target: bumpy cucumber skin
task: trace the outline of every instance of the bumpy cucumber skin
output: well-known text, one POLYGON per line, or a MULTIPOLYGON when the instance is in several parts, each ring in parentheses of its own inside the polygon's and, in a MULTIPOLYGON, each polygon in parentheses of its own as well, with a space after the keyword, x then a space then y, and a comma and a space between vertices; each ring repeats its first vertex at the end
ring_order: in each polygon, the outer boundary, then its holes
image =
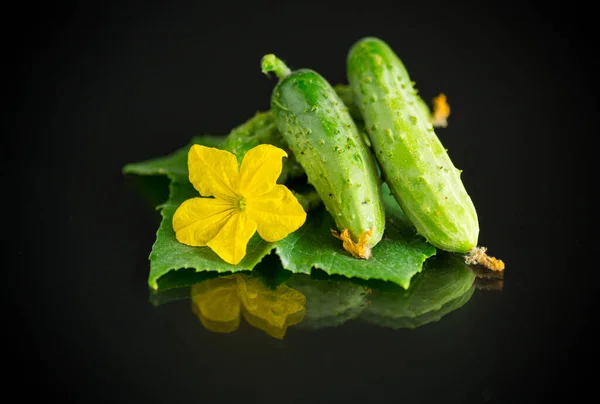
MULTIPOLYGON (((344 103, 349 109, 350 114, 356 123, 359 128, 364 125, 362 113, 360 111, 354 100, 354 95, 352 89, 349 85, 342 84, 338 84, 334 86, 336 92, 340 97, 344 103)), ((419 96, 415 94, 417 104, 426 120, 431 120, 431 111, 427 103, 419 96)))
POLYGON ((307 175, 308 180, 319 194, 326 208, 334 219, 339 230, 347 229, 356 242, 362 233, 372 229, 372 233, 367 245, 372 247, 381 240, 385 225, 384 211, 381 193, 381 180, 377 173, 376 163, 371 151, 366 145, 349 113, 348 109, 328 82, 315 71, 308 69, 299 69, 281 79, 273 91, 271 99, 271 109, 281 133, 307 175))
POLYGON ((479 226, 475 207, 460 178, 460 171, 453 164, 418 102, 415 90, 404 65, 389 46, 378 38, 366 37, 356 42, 349 51, 347 62, 348 79, 365 122, 375 155, 380 165, 384 178, 396 200, 414 224, 418 232, 437 248, 452 252, 469 252, 478 242, 479 226))
POLYGON ((359 109, 355 102, 351 87, 348 85, 338 84, 333 87, 340 98, 347 107, 351 116, 357 125, 358 126, 362 123, 363 119, 359 109))

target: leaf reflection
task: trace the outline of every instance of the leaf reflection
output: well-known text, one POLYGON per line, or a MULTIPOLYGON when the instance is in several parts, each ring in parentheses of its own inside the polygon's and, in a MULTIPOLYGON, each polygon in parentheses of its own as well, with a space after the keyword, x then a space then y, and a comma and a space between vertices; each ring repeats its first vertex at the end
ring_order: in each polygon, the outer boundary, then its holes
POLYGON ((369 281, 328 275, 315 269, 310 275, 302 274, 292 274, 282 269, 278 259, 265 259, 262 267, 250 272, 231 274, 214 274, 213 278, 196 279, 196 283, 186 287, 180 287, 195 278, 181 271, 182 279, 171 279, 169 284, 181 286, 158 292, 152 299, 157 306, 186 296, 192 300, 192 309, 206 329, 220 333, 231 333, 239 328, 241 320, 277 339, 283 339, 289 326, 294 326, 299 330, 314 330, 338 326, 352 320, 392 329, 408 328, 412 329, 438 321, 448 314, 462 307, 471 299, 476 289, 487 290, 502 290, 502 274, 483 273, 481 268, 466 265, 461 256, 439 252, 436 256, 427 260, 421 273, 414 277, 410 289, 404 289, 391 282, 369 281), (488 287, 491 279, 500 287, 488 287), (482 286, 482 281, 488 281, 487 286, 482 286))

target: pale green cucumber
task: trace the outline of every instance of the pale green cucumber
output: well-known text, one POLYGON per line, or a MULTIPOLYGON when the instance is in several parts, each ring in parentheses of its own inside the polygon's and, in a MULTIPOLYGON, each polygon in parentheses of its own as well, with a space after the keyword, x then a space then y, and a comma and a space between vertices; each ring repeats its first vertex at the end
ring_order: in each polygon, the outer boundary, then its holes
MULTIPOLYGON (((359 109, 354 100, 354 95, 350 86, 345 84, 336 84, 334 87, 335 90, 340 97, 344 103, 349 109, 350 114, 357 124, 358 127, 364 126, 364 119, 359 109)), ((415 96, 417 99, 417 104, 420 109, 423 115, 427 120, 431 120, 432 114, 428 104, 419 96, 415 94, 415 96)))
POLYGON ((356 256, 367 259, 371 253, 371 248, 381 240, 385 226, 384 211, 381 193, 381 182, 372 153, 359 132, 347 108, 328 81, 315 71, 308 69, 300 69, 292 72, 283 62, 271 54, 262 58, 262 69, 264 73, 274 72, 280 78, 272 93, 271 110, 280 132, 307 175, 308 181, 317 191, 340 232, 347 230, 353 242, 364 248, 362 255, 348 248, 344 239, 344 247, 356 256))
POLYGON ((393 50, 382 39, 367 37, 356 42, 350 49, 347 60, 348 79, 354 95, 355 102, 362 114, 374 152, 385 180, 394 196, 419 233, 433 245, 443 250, 455 252, 467 252, 477 245, 479 232, 478 219, 474 205, 460 177, 460 171, 455 167, 420 105, 412 82, 405 67, 393 50))

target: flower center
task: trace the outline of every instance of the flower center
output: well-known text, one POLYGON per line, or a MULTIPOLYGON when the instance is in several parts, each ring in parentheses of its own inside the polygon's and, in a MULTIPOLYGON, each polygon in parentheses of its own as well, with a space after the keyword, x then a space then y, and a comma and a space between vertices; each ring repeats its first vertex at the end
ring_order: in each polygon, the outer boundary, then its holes
POLYGON ((238 200, 238 207, 241 212, 245 211, 246 207, 246 198, 243 197, 238 200))

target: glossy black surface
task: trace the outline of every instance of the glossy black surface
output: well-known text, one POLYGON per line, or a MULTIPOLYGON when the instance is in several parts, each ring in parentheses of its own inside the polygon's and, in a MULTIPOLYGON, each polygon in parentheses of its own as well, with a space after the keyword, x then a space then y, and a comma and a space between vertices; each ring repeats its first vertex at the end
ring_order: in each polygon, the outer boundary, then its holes
POLYGON ((12 359, 6 368, 22 396, 69 402, 219 403, 232 402, 295 403, 345 402, 390 403, 544 403, 560 395, 575 403, 595 387, 588 383, 596 364, 597 268, 594 258, 596 207, 590 192, 595 187, 593 146, 597 131, 596 65, 591 62, 591 27, 586 9, 571 2, 563 8, 524 2, 463 5, 426 2, 329 6, 305 3, 251 5, 118 2, 111 4, 31 8, 13 17, 20 23, 8 35, 21 45, 14 54, 17 82, 7 77, 11 105, 4 115, 10 129, 2 148, 9 175, 4 209, 7 222, 4 270, 8 344, 3 347, 12 359), (345 81, 345 56, 354 41, 369 34, 385 39, 401 57, 426 100, 444 91, 452 108, 448 128, 438 131, 477 208, 481 227, 480 244, 506 263, 503 291, 476 290, 466 304, 435 321, 413 329, 393 329, 355 320, 314 331, 291 325, 283 339, 274 338, 242 321, 238 330, 227 335, 206 330, 185 299, 154 307, 146 283, 149 255, 159 217, 120 171, 124 164, 168 154, 200 133, 222 134, 268 106, 273 82, 260 73, 260 57, 273 51, 293 67, 312 67, 333 83, 345 81))

